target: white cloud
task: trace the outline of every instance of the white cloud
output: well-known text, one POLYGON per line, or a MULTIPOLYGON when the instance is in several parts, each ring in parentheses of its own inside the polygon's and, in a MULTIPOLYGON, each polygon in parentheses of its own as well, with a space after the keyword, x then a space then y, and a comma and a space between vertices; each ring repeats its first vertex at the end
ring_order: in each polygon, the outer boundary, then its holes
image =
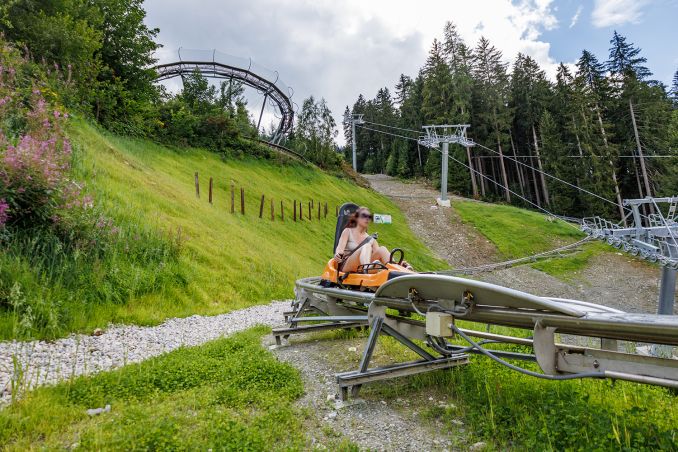
MULTIPOLYGON (((441 37, 444 24, 448 19, 457 24, 460 34, 473 47, 482 34, 504 53, 509 62, 520 52, 533 56, 552 77, 558 64, 550 55, 550 44, 539 39, 542 31, 558 26, 552 0, 486 0, 470 2, 435 0, 420 2, 400 0, 251 0, 244 2, 233 0, 195 0, 189 4, 183 0, 146 0, 147 23, 161 29, 159 39, 166 47, 159 56, 164 60, 174 59, 178 47, 211 49, 216 48, 227 53, 251 58, 258 63, 278 71, 282 80, 294 88, 297 104, 311 94, 326 98, 339 123, 346 105, 352 104, 361 92, 371 99, 382 86, 392 87, 400 73, 415 75, 424 62, 433 38, 441 37)), ((253 111, 258 108, 252 100, 253 111)))
POLYGON ((571 20, 569 27, 570 28, 572 28, 577 24, 584 6, 580 5, 577 9, 571 20))
POLYGON ((592 21, 593 25, 599 28, 622 25, 628 23, 636 23, 640 21, 643 13, 642 9, 650 1, 646 0, 596 0, 592 14, 592 21))

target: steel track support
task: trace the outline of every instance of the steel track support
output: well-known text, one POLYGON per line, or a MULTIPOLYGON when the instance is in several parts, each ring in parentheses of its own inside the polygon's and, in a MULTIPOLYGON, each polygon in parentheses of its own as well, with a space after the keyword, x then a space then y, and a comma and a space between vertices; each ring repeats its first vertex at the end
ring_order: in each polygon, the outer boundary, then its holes
POLYGON ((659 296, 658 311, 657 313, 661 315, 673 315, 674 310, 676 283, 676 270, 665 265, 662 269, 662 275, 659 296))
POLYGON ((350 387, 350 397, 357 398, 363 384, 388 379, 454 367, 468 363, 468 355, 464 353, 441 357, 435 357, 414 342, 408 337, 412 332, 412 325, 397 320, 393 318, 387 318, 386 309, 382 306, 377 306, 373 303, 369 307, 370 331, 367 343, 357 370, 337 374, 336 378, 340 389, 340 400, 348 400, 350 387), (404 362, 381 367, 369 368, 380 334, 384 334, 392 337, 423 358, 417 361, 404 362), (404 327, 403 331, 399 331, 400 327, 404 327))
POLYGON ((442 144, 441 178, 441 200, 440 204, 445 206, 448 201, 447 192, 448 186, 448 171, 449 149, 449 142, 445 140, 442 144))
POLYGON ((257 130, 259 134, 262 119, 264 111, 268 97, 268 92, 266 92, 264 98, 257 125, 257 130))

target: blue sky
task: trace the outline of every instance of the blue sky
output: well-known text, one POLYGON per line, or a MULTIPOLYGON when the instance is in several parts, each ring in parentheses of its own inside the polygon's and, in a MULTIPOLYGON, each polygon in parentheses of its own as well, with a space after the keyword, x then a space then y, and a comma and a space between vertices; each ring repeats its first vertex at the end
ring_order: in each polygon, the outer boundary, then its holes
POLYGON ((648 66, 654 74, 654 78, 668 84, 671 82, 673 75, 678 68, 678 0, 666 0, 618 2, 622 4, 632 3, 638 5, 637 9, 620 7, 622 15, 602 14, 596 17, 598 21, 593 18, 594 2, 577 0, 561 0, 554 2, 554 14, 558 21, 558 26, 541 34, 540 39, 551 43, 551 56, 559 61, 572 62, 580 56, 582 49, 590 50, 601 60, 607 59, 610 40, 614 30, 627 37, 627 41, 633 43, 642 49, 642 55, 648 59, 648 66), (579 10, 578 20, 572 26, 572 18, 576 15, 579 10))

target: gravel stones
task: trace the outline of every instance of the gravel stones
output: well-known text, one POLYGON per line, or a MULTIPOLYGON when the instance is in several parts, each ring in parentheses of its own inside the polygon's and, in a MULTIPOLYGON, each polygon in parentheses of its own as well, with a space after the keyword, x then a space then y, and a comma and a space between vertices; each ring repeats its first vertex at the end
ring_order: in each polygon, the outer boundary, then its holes
POLYGON ((23 390, 72 378, 78 376, 114 369, 130 363, 135 363, 173 350, 183 346, 195 346, 261 324, 271 326, 280 325, 283 321, 283 312, 290 307, 290 301, 279 301, 214 316, 194 316, 170 319, 157 326, 145 327, 130 325, 115 325, 105 330, 96 330, 93 335, 74 335, 51 342, 41 341, 22 342, 18 341, 0 342, 0 407, 11 400, 13 390, 23 390))

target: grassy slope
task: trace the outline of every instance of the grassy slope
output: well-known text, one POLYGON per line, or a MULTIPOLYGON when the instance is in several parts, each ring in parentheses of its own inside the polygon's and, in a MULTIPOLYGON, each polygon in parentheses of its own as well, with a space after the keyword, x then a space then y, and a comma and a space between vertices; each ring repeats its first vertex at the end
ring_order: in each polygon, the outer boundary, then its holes
POLYGON ((507 259, 518 258, 549 250, 583 238, 584 234, 575 227, 562 221, 552 221, 542 214, 511 206, 465 201, 456 201, 454 207, 464 221, 470 223, 492 242, 496 245, 502 256, 507 259))
MULTIPOLYGON (((456 201, 454 207, 464 221, 473 225, 496 246, 504 259, 520 258, 559 247, 583 238, 584 234, 575 227, 560 220, 555 221, 539 213, 510 206, 484 203, 456 201)), ((586 267, 592 257, 600 253, 612 251, 610 247, 600 242, 583 244, 581 251, 565 257, 549 259, 532 264, 532 267, 561 279, 568 280, 577 272, 586 267)))
MULTIPOLYGON (((5 450, 52 450, 69 449, 90 450, 299 450, 308 448, 303 432, 311 417, 292 403, 303 393, 302 382, 298 372, 288 364, 280 363, 260 345, 261 336, 267 332, 267 328, 256 328, 200 347, 183 349, 114 371, 63 383, 55 387, 37 389, 0 412, 0 446, 5 450), (94 417, 87 416, 86 410, 111 404, 111 411, 94 417)), ((331 448, 347 448, 350 444, 337 443, 331 448)))
POLYGON ((356 187, 351 183, 299 165, 282 166, 275 163, 252 159, 223 161, 218 155, 201 150, 169 149, 144 140, 124 138, 105 134, 83 121, 73 121, 68 133, 78 150, 79 158, 77 168, 81 179, 87 181, 87 187, 115 218, 124 217, 146 227, 156 227, 187 238, 180 264, 188 281, 187 288, 168 287, 161 293, 130 300, 127 304, 100 306, 71 321, 70 330, 81 330, 103 325, 110 321, 119 322, 154 323, 170 316, 183 316, 196 313, 211 314, 292 296, 293 282, 299 277, 319 274, 331 253, 333 239, 335 206, 349 200, 370 207, 376 212, 392 213, 394 225, 375 225, 374 230, 380 232, 381 242, 388 247, 403 247, 416 268, 428 270, 442 268, 444 264, 435 258, 413 235, 395 205, 374 192, 356 187), (330 213, 327 219, 307 221, 291 222, 293 198, 307 203, 311 199, 328 202, 330 213), (265 218, 270 216, 269 198, 273 198, 278 212, 280 200, 285 202, 285 222, 257 218, 261 194, 266 194, 265 218), (246 189, 246 216, 230 214, 230 185, 246 189), (207 202, 206 189, 208 177, 215 177, 214 206, 207 202), (200 173, 203 196, 197 200, 194 191, 194 171, 200 173))

